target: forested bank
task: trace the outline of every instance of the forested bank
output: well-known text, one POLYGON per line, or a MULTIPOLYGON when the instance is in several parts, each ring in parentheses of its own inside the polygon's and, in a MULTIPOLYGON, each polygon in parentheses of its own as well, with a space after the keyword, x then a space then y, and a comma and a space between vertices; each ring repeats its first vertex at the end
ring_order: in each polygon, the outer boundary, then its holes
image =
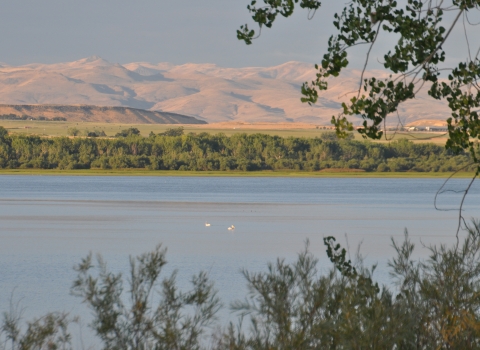
POLYGON ((336 139, 333 133, 325 133, 317 138, 303 138, 271 136, 263 134, 237 134, 230 136, 219 134, 214 135, 206 133, 192 134, 183 134, 181 128, 173 129, 161 134, 144 137, 132 130, 125 130, 115 138, 61 137, 49 138, 27 135, 8 135, 5 129, 0 127, 0 168, 76 169, 107 169, 144 168, 154 170, 229 171, 239 170, 244 171, 275 170, 316 171, 326 169, 359 169, 371 172, 405 171, 434 172, 454 171, 463 167, 467 170, 474 170, 474 165, 469 169, 470 158, 468 154, 455 155, 441 146, 431 143, 415 143, 405 140, 400 140, 388 143, 375 143, 366 141, 340 140, 336 139))

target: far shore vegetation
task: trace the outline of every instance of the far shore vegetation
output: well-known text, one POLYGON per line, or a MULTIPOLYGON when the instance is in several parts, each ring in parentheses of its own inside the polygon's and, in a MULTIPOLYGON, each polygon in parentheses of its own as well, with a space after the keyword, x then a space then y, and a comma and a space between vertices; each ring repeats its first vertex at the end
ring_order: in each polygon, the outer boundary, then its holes
POLYGON ((7 114, 1 114, 0 116, 0 120, 24 121, 44 121, 51 122, 49 121, 63 122, 67 121, 67 119, 63 117, 58 117, 48 118, 44 116, 32 117, 34 116, 25 115, 7 114))
MULTIPOLYGON (((333 171, 262 171, 186 171, 164 170, 163 171, 143 169, 75 169, 71 170, 47 169, 20 169, 0 169, 0 175, 24 175, 49 176, 47 175, 62 176, 172 176, 195 177, 287 177, 310 178, 406 178, 436 178, 445 179, 452 176, 452 172, 376 172, 350 171, 347 169, 337 169, 333 171)), ((459 172, 455 173, 454 178, 472 178, 474 171, 468 172, 459 172)))
POLYGON ((159 133, 150 132, 148 136, 143 135, 139 129, 132 127, 120 130, 108 138, 103 130, 94 129, 82 132, 74 127, 68 129, 71 136, 48 137, 8 133, 5 128, 0 127, 0 168, 4 174, 16 170, 18 174, 51 173, 103 174, 120 175, 157 175, 169 174, 186 175, 273 176, 323 176, 327 177, 350 176, 412 177, 440 175, 444 177, 455 171, 461 171, 469 176, 476 170, 469 153, 463 152, 456 154, 442 146, 428 142, 415 143, 405 139, 401 139, 387 143, 355 140, 353 135, 344 139, 338 139, 333 131, 324 131, 313 137, 284 137, 259 133, 213 134, 205 132, 186 132, 183 126, 166 129, 159 133))

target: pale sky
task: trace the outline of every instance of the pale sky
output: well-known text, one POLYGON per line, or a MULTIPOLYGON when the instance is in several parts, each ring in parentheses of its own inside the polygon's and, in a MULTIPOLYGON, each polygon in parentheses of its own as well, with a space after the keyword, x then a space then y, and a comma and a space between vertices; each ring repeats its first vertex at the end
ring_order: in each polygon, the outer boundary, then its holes
MULTIPOLYGON (((333 33, 332 16, 334 10, 338 10, 342 3, 324 1, 324 5, 312 20, 307 20, 307 12, 299 8, 293 18, 278 21, 271 30, 264 30, 262 37, 249 46, 236 39, 236 31, 242 23, 252 23, 246 7, 250 0, 35 0, 2 0, 0 15, 0 61, 12 65, 19 65, 31 63, 52 63, 72 61, 94 55, 98 55, 112 62, 124 63, 145 61, 154 63, 169 62, 176 64, 191 63, 213 63, 223 67, 271 66, 293 60, 313 63, 321 61, 329 35, 333 33)), ((364 56, 361 51, 350 55, 354 67, 360 67, 364 56)))

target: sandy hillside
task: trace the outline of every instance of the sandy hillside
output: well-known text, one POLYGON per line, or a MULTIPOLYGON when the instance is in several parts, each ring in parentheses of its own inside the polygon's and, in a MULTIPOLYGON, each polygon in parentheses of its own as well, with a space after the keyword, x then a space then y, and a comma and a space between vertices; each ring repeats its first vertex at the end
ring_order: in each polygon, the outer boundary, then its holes
POLYGON ((0 115, 13 114, 19 116, 24 115, 37 118, 42 116, 51 119, 55 117, 60 117, 65 118, 70 121, 122 123, 137 124, 205 124, 206 122, 195 118, 173 113, 149 111, 131 108, 121 107, 103 107, 82 105, 78 106, 64 105, 0 105, 0 115))
MULTIPOLYGON (((314 79, 315 71, 312 63, 290 62, 272 67, 224 68, 211 64, 196 64, 174 65, 167 63, 151 63, 139 62, 120 65, 95 56, 72 62, 53 64, 33 64, 22 66, 0 65, 0 104, 44 104, 114 106, 175 113, 191 116, 213 123, 233 121, 252 123, 305 123, 329 126, 331 117, 339 113, 341 103, 356 95, 360 78, 360 71, 347 70, 340 77, 329 81, 329 90, 322 93, 317 104, 313 107, 300 102, 300 89, 303 82, 314 79)), ((405 125, 420 119, 445 120, 449 115, 445 103, 433 100, 424 93, 420 93, 415 100, 403 105, 399 111, 398 117, 405 125)), ((365 77, 373 76, 380 78, 386 74, 380 71, 369 71, 365 77)), ((390 118, 393 125, 396 121, 397 115, 390 118)))

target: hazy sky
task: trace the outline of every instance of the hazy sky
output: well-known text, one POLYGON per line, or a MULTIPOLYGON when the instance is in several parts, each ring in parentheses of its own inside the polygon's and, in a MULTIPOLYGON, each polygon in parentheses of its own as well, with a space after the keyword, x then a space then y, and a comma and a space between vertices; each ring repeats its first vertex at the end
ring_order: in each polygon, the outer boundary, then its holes
MULTIPOLYGON (((247 46, 236 39, 236 30, 240 25, 251 21, 246 6, 250 0, 37 0, 2 0, 0 15, 0 61, 13 65, 32 63, 50 63, 72 61, 94 55, 98 55, 112 62, 125 63, 142 61, 153 62, 170 62, 176 64, 189 63, 213 63, 227 67, 258 66, 270 66, 293 60, 308 62, 319 62, 325 50, 327 40, 332 31, 332 5, 338 10, 340 2, 327 2, 311 21, 307 20, 307 12, 299 8, 293 18, 279 21, 272 30, 264 31, 261 38, 255 41, 253 45, 247 46)), ((360 52, 351 54, 351 59, 359 68, 363 56, 360 52)))

